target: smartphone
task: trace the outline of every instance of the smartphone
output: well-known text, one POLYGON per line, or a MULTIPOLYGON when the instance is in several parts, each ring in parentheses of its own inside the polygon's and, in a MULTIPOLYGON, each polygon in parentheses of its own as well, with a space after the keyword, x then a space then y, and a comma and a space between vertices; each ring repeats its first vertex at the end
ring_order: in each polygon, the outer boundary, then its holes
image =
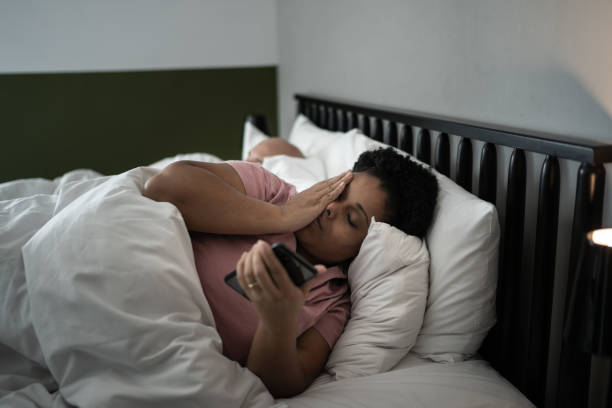
MULTIPOLYGON (((282 243, 278 242, 272 244, 271 247, 276 256, 287 272, 294 284, 299 287, 307 281, 313 278, 317 273, 316 269, 307 261, 301 256, 290 249, 282 243)), ((248 297, 241 288, 238 281, 236 269, 225 277, 225 282, 231 287, 243 296, 248 299, 248 297)))

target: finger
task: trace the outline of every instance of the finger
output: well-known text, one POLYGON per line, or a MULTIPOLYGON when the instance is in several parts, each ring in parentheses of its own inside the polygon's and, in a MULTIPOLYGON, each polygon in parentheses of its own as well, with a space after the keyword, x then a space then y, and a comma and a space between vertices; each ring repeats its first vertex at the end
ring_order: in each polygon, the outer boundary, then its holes
POLYGON ((256 245, 258 246, 254 254, 254 276, 261 289, 262 296, 271 297, 269 296, 276 297, 280 296, 280 292, 269 274, 269 271, 263 257, 264 257, 263 252, 268 244, 262 241, 256 245))
POLYGON ((352 180, 353 176, 352 172, 348 171, 348 172, 343 173, 340 178, 336 179, 328 185, 328 193, 332 193, 341 185, 347 186, 352 180))
POLYGON ((340 180, 348 176, 352 176, 352 172, 351 170, 347 170, 329 179, 331 181, 335 182, 340 180))
POLYGON ((254 261, 255 258, 253 249, 247 255, 244 261, 245 266, 244 269, 244 280, 245 284, 244 289, 249 298, 252 302, 256 302, 260 300, 262 291, 260 283, 258 281, 254 272, 255 268, 254 261))
POLYGON ((255 267, 254 262, 254 253, 253 248, 247 255, 245 262, 245 274, 244 274, 247 285, 248 290, 252 290, 254 286, 252 285, 258 283, 254 272, 255 267))
POLYGON ((340 196, 346 187, 347 183, 343 181, 340 182, 340 183, 336 185, 334 189, 327 193, 328 202, 329 202, 333 201, 340 196))
POLYGON ((345 184, 349 184, 353 177, 353 174, 350 170, 342 174, 340 178, 333 183, 336 185, 340 183, 340 182, 344 182, 345 184))
POLYGON ((247 286, 247 282, 244 273, 245 275, 245 262, 246 254, 244 251, 237 264, 236 269, 237 277, 239 284, 244 292, 246 293, 247 286))
POLYGON ((332 177, 331 177, 323 181, 331 184, 333 184, 341 180, 346 174, 346 172, 344 172, 332 177))
POLYGON ((266 271, 260 275, 257 275, 258 282, 261 286, 263 292, 267 295, 273 298, 277 298, 281 296, 280 290, 273 279, 270 275, 270 272, 263 258, 260 253, 258 261, 261 262, 262 268, 266 271))
POLYGON ((331 179, 327 179, 319 182, 314 185, 310 188, 315 192, 321 194, 325 194, 330 188, 332 182, 331 179))
POLYGON ((265 250, 263 254, 263 259, 269 271, 272 278, 281 292, 285 292, 292 289, 296 287, 294 283, 291 280, 287 272, 270 247, 268 246, 265 250))
POLYGON ((342 173, 338 175, 322 181, 312 186, 317 188, 315 190, 324 192, 329 189, 332 188, 338 183, 348 176, 352 176, 352 174, 350 170, 347 171, 342 173))

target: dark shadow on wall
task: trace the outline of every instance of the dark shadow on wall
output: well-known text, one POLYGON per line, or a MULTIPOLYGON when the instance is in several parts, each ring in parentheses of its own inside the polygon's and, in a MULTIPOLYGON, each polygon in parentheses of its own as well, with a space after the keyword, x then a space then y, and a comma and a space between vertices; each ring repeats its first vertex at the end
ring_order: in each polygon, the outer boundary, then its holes
POLYGON ((0 75, 0 135, 1 139, 0 182, 19 178, 38 177, 53 178, 75 168, 89 168, 105 174, 114 174, 137 166, 151 163, 165 157, 188 152, 207 152, 225 159, 240 159, 243 123, 247 114, 260 113, 267 116, 272 133, 276 133, 277 114, 276 67, 91 73, 21 74, 0 75))

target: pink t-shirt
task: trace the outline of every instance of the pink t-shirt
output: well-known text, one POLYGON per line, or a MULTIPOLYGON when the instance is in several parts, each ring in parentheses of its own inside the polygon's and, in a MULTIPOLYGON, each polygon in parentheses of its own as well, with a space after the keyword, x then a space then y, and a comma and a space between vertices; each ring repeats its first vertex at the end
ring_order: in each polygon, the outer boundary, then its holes
MULTIPOLYGON (((225 276, 234 270, 242 253, 249 250, 260 238, 270 243, 281 242, 296 251, 296 239, 293 233, 263 235, 255 236, 219 235, 191 232, 191 236, 197 270, 202 287, 213 313, 217 329, 223 341, 223 354, 245 366, 248 357, 251 343, 258 325, 259 318, 252 304, 224 282, 225 276)), ((337 267, 333 267, 315 277, 314 286, 307 296, 304 306, 298 319, 297 337, 311 327, 315 328, 327 342, 331 349, 342 332, 350 313, 350 300, 346 275, 337 267)), ((237 162, 226 162, 232 166, 241 178, 248 196, 276 204, 283 204, 296 194, 295 187, 285 182, 255 163, 237 162)))

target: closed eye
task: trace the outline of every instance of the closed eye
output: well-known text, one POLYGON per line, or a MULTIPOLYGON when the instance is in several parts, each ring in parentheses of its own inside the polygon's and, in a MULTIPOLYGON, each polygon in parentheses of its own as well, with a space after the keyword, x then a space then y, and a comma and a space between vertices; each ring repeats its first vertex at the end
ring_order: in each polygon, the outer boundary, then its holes
MULTIPOLYGON (((346 219, 348 223, 351 227, 357 228, 357 226, 356 224, 352 222, 350 215, 350 211, 347 211, 346 219)), ((335 201, 343 201, 345 198, 347 193, 347 189, 345 189, 337 198, 335 201)))
POLYGON ((351 220, 350 215, 348 212, 346 217, 348 222, 352 227, 357 228, 357 227, 351 220))

